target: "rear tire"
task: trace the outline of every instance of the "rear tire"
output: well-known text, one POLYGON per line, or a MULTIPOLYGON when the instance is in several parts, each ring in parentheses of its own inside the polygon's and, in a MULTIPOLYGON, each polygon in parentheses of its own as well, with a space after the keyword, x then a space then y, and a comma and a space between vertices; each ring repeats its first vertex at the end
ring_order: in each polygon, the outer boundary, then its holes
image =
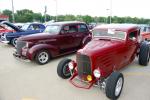
POLYGON ((146 41, 144 42, 142 42, 140 46, 139 58, 138 61, 139 59, 139 64, 142 65, 147 66, 150 58, 150 52, 149 54, 150 50, 149 46, 146 41))
POLYGON ((121 94, 124 82, 124 78, 122 73, 117 72, 113 72, 110 76, 106 82, 106 87, 105 92, 106 90, 106 96, 112 100, 116 100, 120 95, 121 94))
POLYGON ((49 62, 50 58, 50 55, 48 51, 46 50, 42 50, 38 52, 35 57, 35 60, 37 64, 43 65, 49 62))
POLYGON ((58 76, 64 79, 67 79, 71 77, 71 73, 70 73, 68 65, 70 61, 71 63, 71 59, 64 59, 60 61, 57 67, 57 72, 58 76))

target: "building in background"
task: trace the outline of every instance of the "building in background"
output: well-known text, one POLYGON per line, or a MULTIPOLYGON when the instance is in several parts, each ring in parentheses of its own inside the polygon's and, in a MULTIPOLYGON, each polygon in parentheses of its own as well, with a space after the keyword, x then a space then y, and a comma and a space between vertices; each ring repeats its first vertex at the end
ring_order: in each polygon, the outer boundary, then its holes
POLYGON ((0 20, 4 20, 9 21, 9 16, 1 14, 0 15, 0 20))

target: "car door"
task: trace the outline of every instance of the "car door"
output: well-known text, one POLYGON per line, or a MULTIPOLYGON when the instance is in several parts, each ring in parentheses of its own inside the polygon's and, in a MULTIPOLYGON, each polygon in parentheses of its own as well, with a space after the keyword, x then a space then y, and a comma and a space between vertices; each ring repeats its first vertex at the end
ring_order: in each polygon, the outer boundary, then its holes
POLYGON ((78 31, 75 35, 74 33, 75 43, 76 47, 80 46, 83 41, 83 40, 87 35, 88 37, 89 31, 86 25, 84 24, 78 24, 77 29, 78 27, 78 31))
POLYGON ((76 25, 72 24, 73 25, 64 25, 61 30, 61 34, 60 32, 61 35, 59 36, 60 48, 62 52, 67 52, 74 49, 75 45, 75 40, 74 35, 78 33, 75 32, 77 32, 76 25))
POLYGON ((124 54, 123 52, 123 58, 121 62, 123 63, 121 64, 119 70, 121 68, 132 61, 136 53, 135 52, 137 51, 138 39, 138 32, 140 31, 137 30, 133 30, 135 31, 132 31, 127 35, 127 39, 125 45, 123 46, 123 50, 124 54))
POLYGON ((136 51, 137 51, 138 39, 138 32, 140 31, 136 30, 131 32, 130 32, 128 36, 128 40, 126 46, 127 44, 128 49, 127 54, 127 58, 129 62, 132 56, 133 57, 134 56, 136 51))

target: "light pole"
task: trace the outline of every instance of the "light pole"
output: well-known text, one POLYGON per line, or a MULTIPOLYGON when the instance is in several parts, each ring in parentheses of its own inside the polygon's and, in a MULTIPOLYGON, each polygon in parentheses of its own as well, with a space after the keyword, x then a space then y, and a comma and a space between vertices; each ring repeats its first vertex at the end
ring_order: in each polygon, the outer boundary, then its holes
POLYGON ((12 18, 13 24, 15 22, 14 11, 14 5, 13 0, 12 1, 12 18))
POLYGON ((108 19, 109 17, 109 13, 110 9, 106 9, 106 23, 110 23, 108 21, 110 20, 108 19))
POLYGON ((112 0, 110 0, 110 25, 112 21, 112 0))
POLYGON ((45 10, 44 15, 45 17, 44 20, 46 24, 47 17, 46 16, 47 10, 47 6, 45 6, 45 10))
POLYGON ((57 0, 55 0, 56 6, 56 19, 55 19, 57 22, 58 11, 58 7, 57 0))

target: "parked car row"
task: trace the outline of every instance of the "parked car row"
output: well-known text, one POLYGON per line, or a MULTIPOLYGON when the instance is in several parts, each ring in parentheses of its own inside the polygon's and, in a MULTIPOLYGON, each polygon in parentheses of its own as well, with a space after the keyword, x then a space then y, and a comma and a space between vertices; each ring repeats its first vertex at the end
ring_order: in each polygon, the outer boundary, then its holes
MULTIPOLYGON (((93 28, 92 33, 84 22, 70 21, 68 22, 56 22, 46 26, 45 30, 31 31, 30 24, 24 26, 20 29, 12 25, 7 23, 13 29, 13 33, 12 31, 6 33, 4 32, 1 37, 3 43, 12 43, 15 47, 15 52, 13 53, 14 57, 26 60, 27 59, 34 61, 39 64, 43 65, 47 63, 52 59, 56 57, 72 53, 77 51, 76 57, 76 61, 66 58, 61 61, 60 62, 57 67, 57 72, 58 76, 64 79, 69 79, 70 83, 79 88, 90 89, 94 85, 98 86, 105 92, 107 97, 113 100, 116 100, 120 95, 123 89, 124 79, 123 74, 119 70, 123 68, 129 64, 137 57, 140 65, 147 66, 149 62, 150 56, 150 51, 149 42, 145 39, 143 33, 141 36, 140 32, 141 28, 137 25, 127 24, 119 24, 99 25, 93 28), (83 86, 73 79, 78 79, 83 82, 87 84, 83 86), (16 39, 14 44, 12 39, 16 39)), ((35 25, 40 25, 44 28, 40 23, 35 25)))

